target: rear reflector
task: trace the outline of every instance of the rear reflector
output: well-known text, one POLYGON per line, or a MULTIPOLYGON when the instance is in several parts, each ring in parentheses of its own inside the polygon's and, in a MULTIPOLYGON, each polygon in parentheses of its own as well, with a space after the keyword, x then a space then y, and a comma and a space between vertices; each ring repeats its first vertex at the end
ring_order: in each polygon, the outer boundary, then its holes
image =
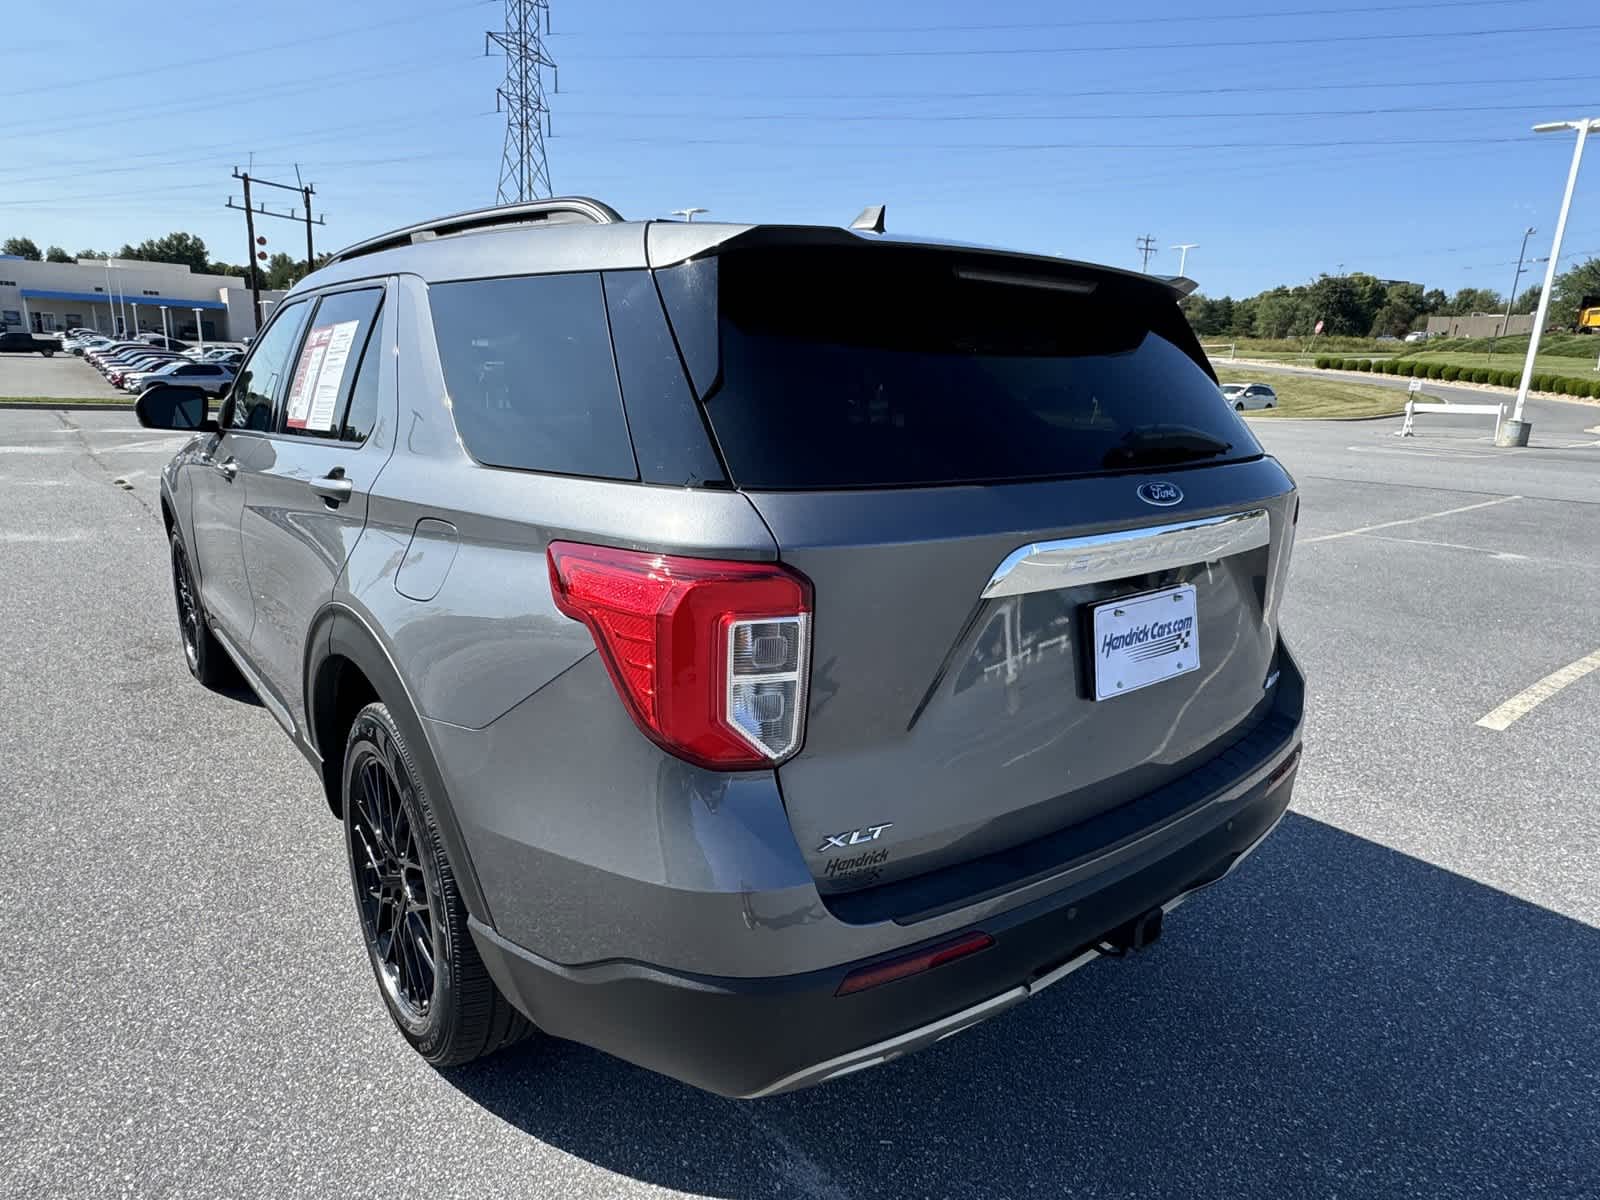
POLYGON ((553 595, 558 609, 588 626, 619 694, 640 730, 670 753, 717 771, 768 767, 793 754, 801 746, 809 660, 810 583, 780 564, 700 559, 554 541, 547 549, 553 595))
POLYGON ((908 956, 851 972, 838 987, 836 995, 841 996, 858 992, 906 977, 924 972, 988 948, 995 943, 991 936, 979 931, 908 956))
POLYGON ((1295 769, 1302 755, 1303 743, 1295 746, 1288 757, 1283 760, 1271 773, 1266 780, 1266 788, 1270 789, 1295 769))

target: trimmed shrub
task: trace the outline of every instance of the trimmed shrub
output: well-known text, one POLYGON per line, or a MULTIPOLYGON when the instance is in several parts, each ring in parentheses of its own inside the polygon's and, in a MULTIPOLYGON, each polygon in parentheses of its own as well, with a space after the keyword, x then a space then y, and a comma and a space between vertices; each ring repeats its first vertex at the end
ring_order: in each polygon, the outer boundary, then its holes
POLYGON ((1425 373, 1425 365, 1414 361, 1409 361, 1402 364, 1401 374, 1406 377, 1414 377, 1421 373, 1425 373))
POLYGON ((1315 366, 1319 369, 1327 369, 1330 365, 1331 360, 1329 356, 1325 355, 1320 355, 1315 360, 1315 366))
POLYGON ((1331 368, 1337 370, 1345 369, 1346 361, 1343 357, 1336 357, 1331 359, 1330 364, 1331 368))
POLYGON ((1550 390, 1551 377, 1545 373, 1536 373, 1531 377, 1530 386, 1530 390, 1543 392, 1550 390))
POLYGON ((1356 370, 1364 372, 1370 372, 1372 368, 1372 360, 1368 358, 1357 359, 1355 366, 1356 370))
POLYGON ((1445 365, 1441 374, 1441 378, 1447 382, 1453 382, 1458 380, 1460 376, 1461 368, 1453 364, 1445 365))
POLYGON ((1441 379, 1443 374, 1444 364, 1436 362, 1428 364, 1427 370, 1427 378, 1431 380, 1437 380, 1441 379))
POLYGON ((1485 384, 1490 383, 1491 372, 1489 368, 1485 367, 1473 368, 1472 377, 1472 381, 1476 383, 1485 384))
POLYGON ((1400 368, 1400 363, 1396 360, 1391 359, 1384 362, 1383 367, 1384 372, 1389 375, 1395 375, 1399 374, 1400 368))

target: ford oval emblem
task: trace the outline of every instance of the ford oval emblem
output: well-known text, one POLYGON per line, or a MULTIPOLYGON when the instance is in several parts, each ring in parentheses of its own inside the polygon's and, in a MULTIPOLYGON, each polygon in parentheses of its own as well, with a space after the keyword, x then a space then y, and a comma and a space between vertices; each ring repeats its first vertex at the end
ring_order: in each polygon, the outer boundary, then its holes
POLYGON ((1179 487, 1170 482, 1161 481, 1144 483, 1137 490, 1138 497, 1149 504, 1163 507, 1175 505, 1182 501, 1183 493, 1179 487))

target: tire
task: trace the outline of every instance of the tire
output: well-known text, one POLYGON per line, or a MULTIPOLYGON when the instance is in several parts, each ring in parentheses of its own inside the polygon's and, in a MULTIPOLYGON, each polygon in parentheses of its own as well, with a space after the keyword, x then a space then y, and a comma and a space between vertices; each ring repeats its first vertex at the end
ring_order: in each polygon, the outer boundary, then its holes
POLYGON ((420 781, 413 753, 384 703, 371 703, 358 712, 347 739, 342 774, 343 825, 359 928, 384 1005, 397 1029, 428 1063, 441 1068, 468 1063, 527 1037, 535 1027, 506 1000, 490 978, 468 931, 466 910, 434 820, 433 803, 420 781))
POLYGON ((1239 412, 1245 412, 1245 406, 1242 401, 1240 402, 1236 402, 1235 406, 1235 410, 1239 412))
POLYGON ((55 352, 52 350, 45 350, 41 352, 43 357, 47 359, 51 358, 55 352))
POLYGON ((171 558, 180 636, 186 663, 191 673, 202 685, 215 690, 224 689, 239 682, 237 672, 226 652, 208 628, 186 550, 180 533, 174 529, 170 539, 171 558))
POLYGON ((1265 403, 1264 407, 1267 409, 1271 409, 1274 408, 1274 403, 1269 401, 1265 403))

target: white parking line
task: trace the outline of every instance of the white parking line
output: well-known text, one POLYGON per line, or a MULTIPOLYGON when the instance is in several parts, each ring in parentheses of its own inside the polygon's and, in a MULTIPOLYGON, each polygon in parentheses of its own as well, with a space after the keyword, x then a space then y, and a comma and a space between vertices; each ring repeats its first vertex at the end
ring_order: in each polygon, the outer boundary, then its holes
POLYGON ((1477 726, 1496 731, 1504 731, 1514 722, 1571 684, 1600 668, 1600 649, 1548 675, 1488 713, 1476 722, 1477 726))
POLYGON ((63 543, 89 541, 93 535, 86 531, 73 531, 42 533, 33 533, 13 531, 0 531, 0 544, 43 543, 63 543))
POLYGON ((1301 545, 1350 537, 1383 529, 1398 527, 1493 506, 1524 498, 1519 495, 1512 495, 1419 516, 1380 523, 1358 528, 1309 538, 1299 539, 1301 545))

